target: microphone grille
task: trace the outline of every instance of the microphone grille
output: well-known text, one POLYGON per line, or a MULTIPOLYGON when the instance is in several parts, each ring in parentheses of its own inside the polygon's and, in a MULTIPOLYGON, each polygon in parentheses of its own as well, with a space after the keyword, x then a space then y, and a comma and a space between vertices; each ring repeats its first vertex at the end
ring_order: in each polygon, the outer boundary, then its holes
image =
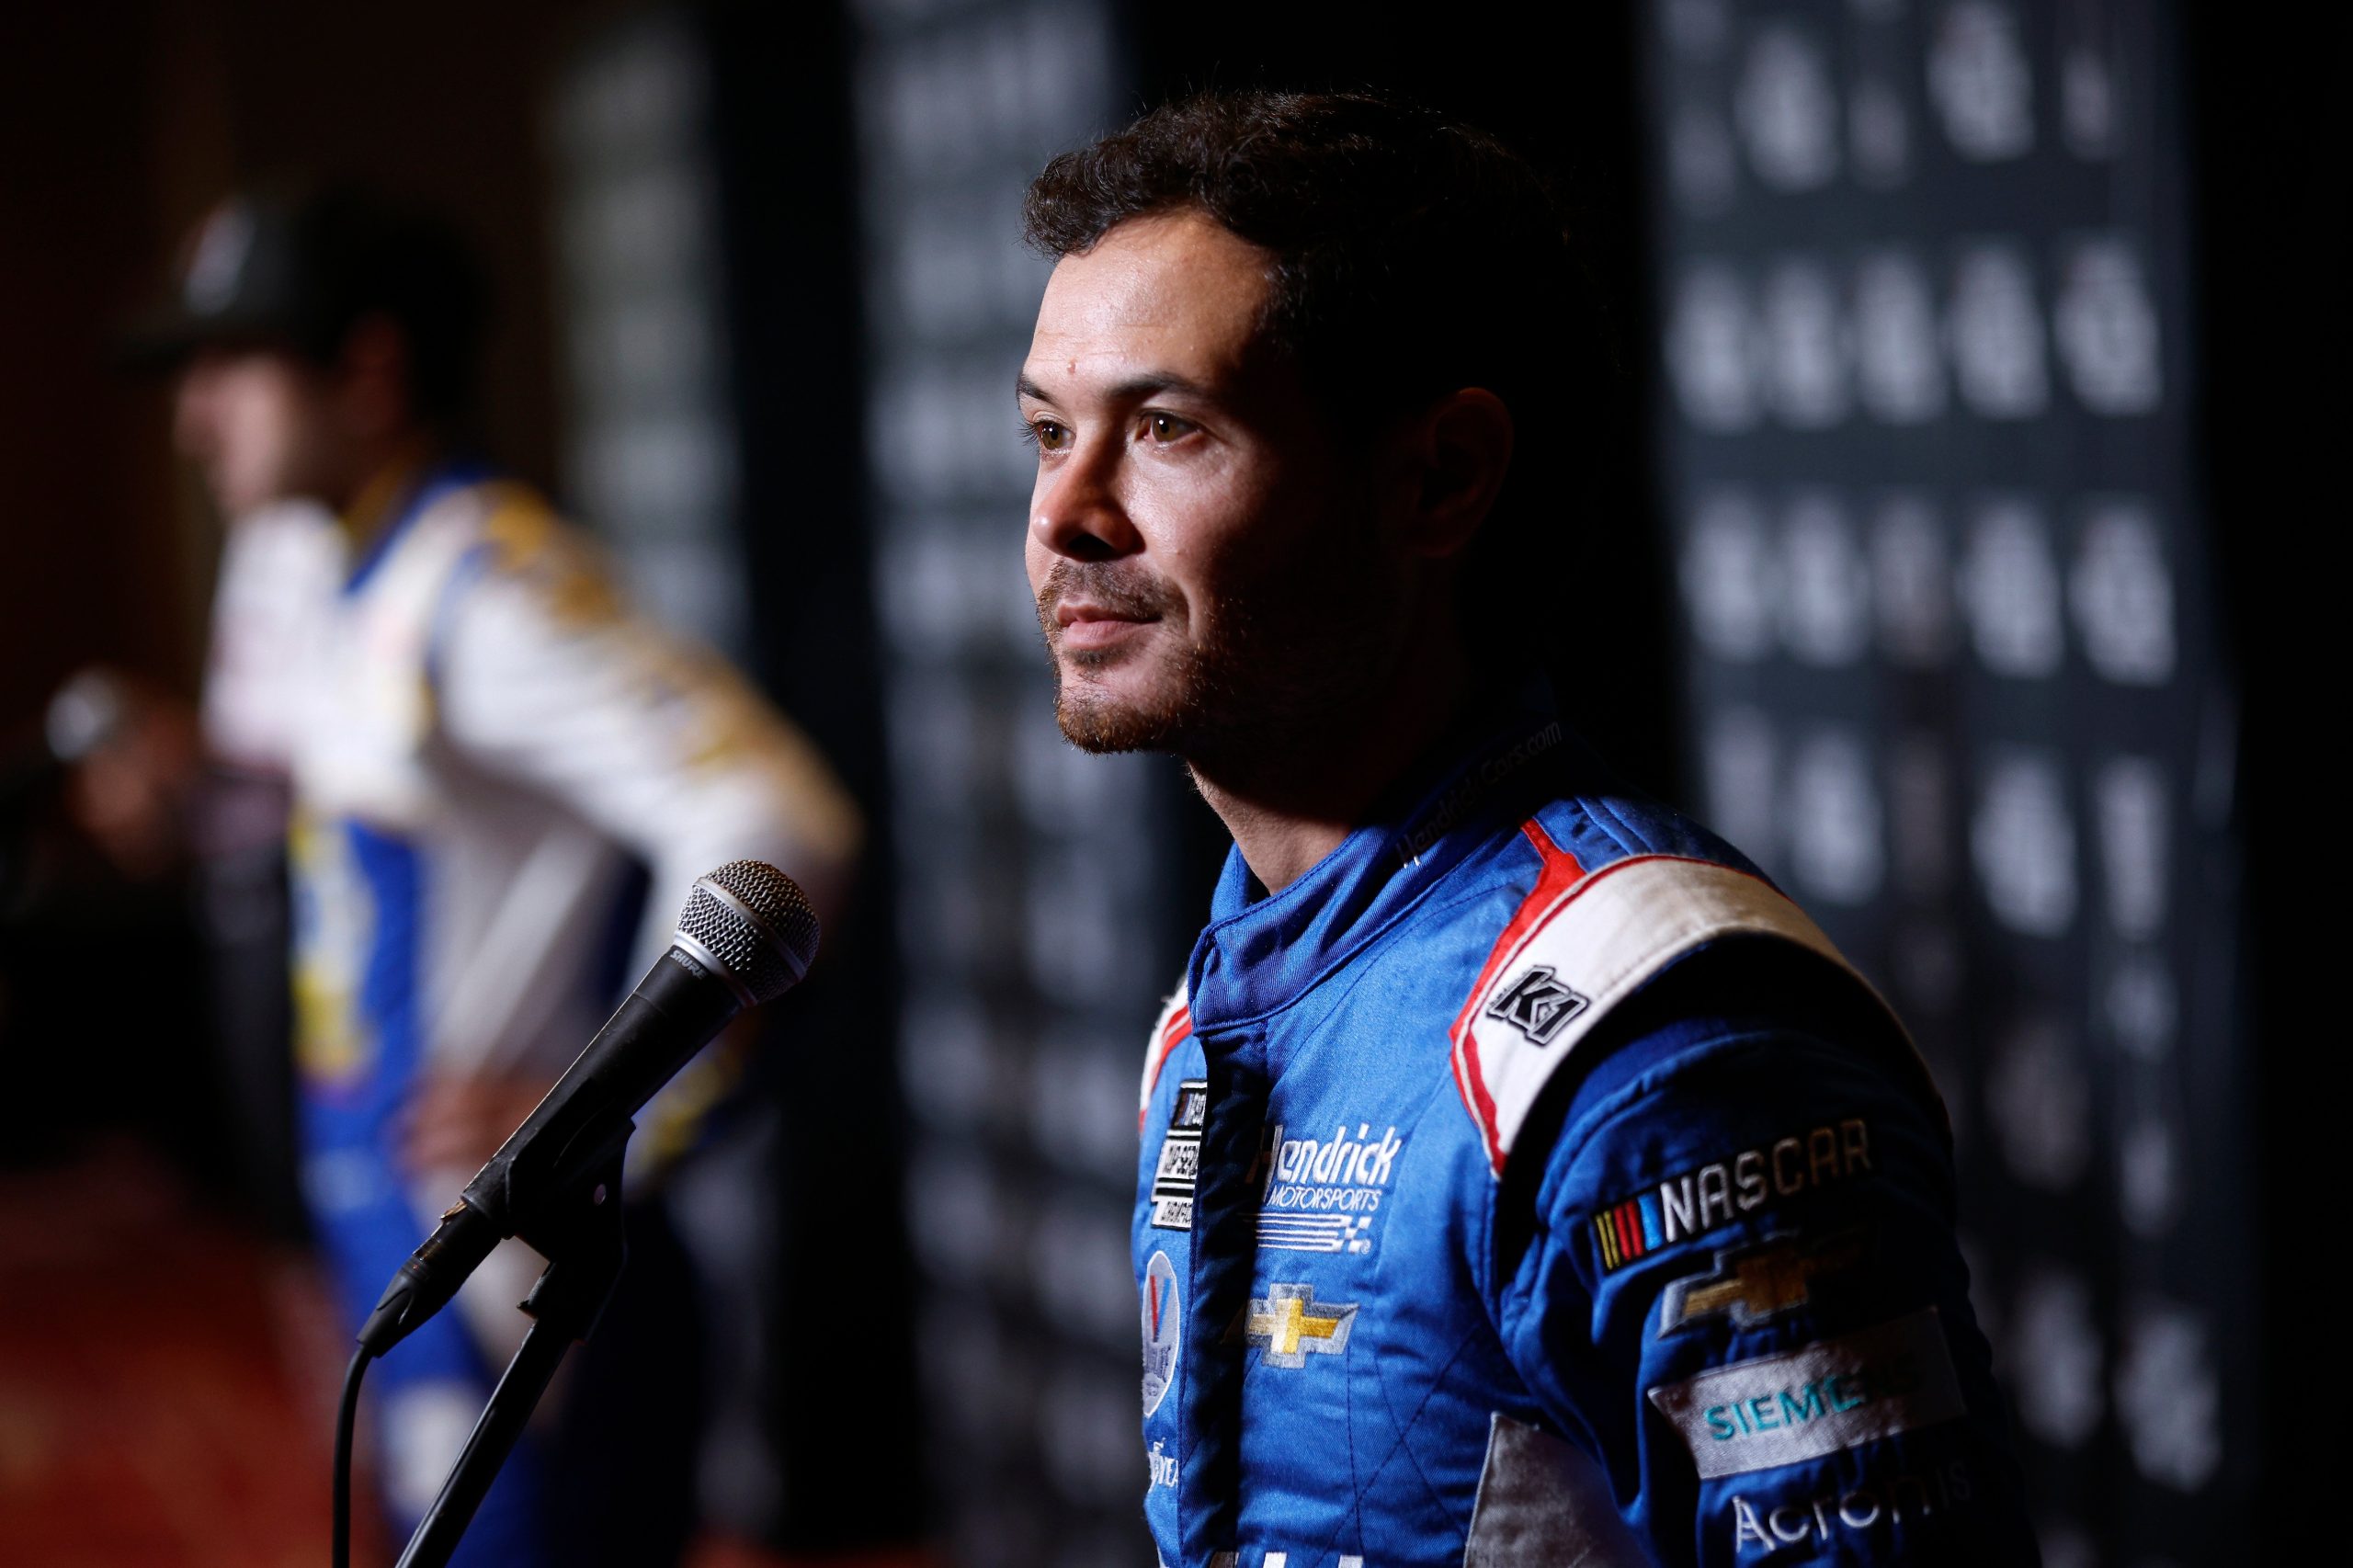
POLYGON ((697 881, 681 915, 677 930, 719 961, 756 1003, 769 1000, 797 982, 813 957, 819 942, 820 924, 801 889, 780 870, 754 859, 728 863, 697 881))

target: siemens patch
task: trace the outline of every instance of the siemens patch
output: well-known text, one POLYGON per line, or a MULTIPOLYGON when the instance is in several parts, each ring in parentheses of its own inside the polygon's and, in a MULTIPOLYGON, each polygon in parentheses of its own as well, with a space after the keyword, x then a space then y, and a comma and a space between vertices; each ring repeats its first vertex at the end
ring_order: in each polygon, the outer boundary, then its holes
POLYGON ((1701 1373, 1688 1381, 1649 1390, 1647 1398, 1677 1431, 1693 1455, 1699 1478, 1711 1479, 1791 1464, 1963 1415, 1964 1404, 1938 1312, 1932 1308, 1861 1331, 1701 1373))
POLYGON ((1604 1270, 1620 1268, 1665 1245, 1718 1229, 1771 1202, 1872 1170, 1867 1123, 1862 1118, 1852 1118, 1817 1127, 1684 1173, 1602 1210, 1591 1221, 1604 1270))

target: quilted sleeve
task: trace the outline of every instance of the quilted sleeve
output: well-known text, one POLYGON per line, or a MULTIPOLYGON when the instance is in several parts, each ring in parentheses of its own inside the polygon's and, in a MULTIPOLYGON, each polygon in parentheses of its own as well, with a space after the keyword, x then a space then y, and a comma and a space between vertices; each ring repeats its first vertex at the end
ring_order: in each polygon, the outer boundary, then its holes
POLYGON ((1938 1106, 1881 1056, 1772 1006, 1722 1006, 1687 983, 1608 1048, 1606 1068, 1564 1087, 1558 1131, 1526 1179, 1526 1218, 1500 1265, 1497 1314, 1510 1355, 1552 1421, 1601 1462, 1620 1510, 1660 1563, 2012 1563, 2037 1560, 1986 1346, 1969 1305, 1967 1271, 1955 1244, 1949 1152, 1938 1106))

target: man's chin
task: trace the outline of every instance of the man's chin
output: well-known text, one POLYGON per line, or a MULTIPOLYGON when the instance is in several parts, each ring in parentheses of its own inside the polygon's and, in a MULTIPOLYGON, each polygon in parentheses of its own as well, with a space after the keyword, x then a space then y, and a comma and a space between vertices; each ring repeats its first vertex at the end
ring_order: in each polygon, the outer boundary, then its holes
POLYGON ((1175 750, 1180 726, 1175 705, 1113 692, 1096 680, 1064 674, 1059 681, 1056 696, 1056 721, 1068 742, 1089 753, 1107 754, 1175 750))
POLYGON ((1057 722, 1066 740, 1082 750, 1100 755, 1169 749, 1170 728, 1155 717, 1120 705, 1099 700, 1063 701, 1057 703, 1057 722))

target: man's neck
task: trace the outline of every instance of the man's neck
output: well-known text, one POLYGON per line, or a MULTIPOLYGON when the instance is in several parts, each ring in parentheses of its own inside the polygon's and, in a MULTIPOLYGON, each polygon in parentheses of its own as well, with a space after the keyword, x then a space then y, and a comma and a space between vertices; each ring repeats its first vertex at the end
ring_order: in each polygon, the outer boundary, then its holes
POLYGON ((391 521, 394 507, 409 491, 417 475, 432 456, 433 442, 422 433, 412 433, 374 447, 352 465, 355 476, 339 495, 328 497, 352 546, 368 544, 391 521))
POLYGON ((1258 745, 1237 747, 1213 760, 1187 758, 1197 787, 1227 827, 1253 875, 1271 894, 1298 880, 1367 820, 1371 807, 1413 763, 1438 739, 1461 710, 1471 685, 1469 667, 1453 638, 1427 639, 1433 647, 1400 660, 1391 683, 1313 733, 1266 737, 1258 745))

